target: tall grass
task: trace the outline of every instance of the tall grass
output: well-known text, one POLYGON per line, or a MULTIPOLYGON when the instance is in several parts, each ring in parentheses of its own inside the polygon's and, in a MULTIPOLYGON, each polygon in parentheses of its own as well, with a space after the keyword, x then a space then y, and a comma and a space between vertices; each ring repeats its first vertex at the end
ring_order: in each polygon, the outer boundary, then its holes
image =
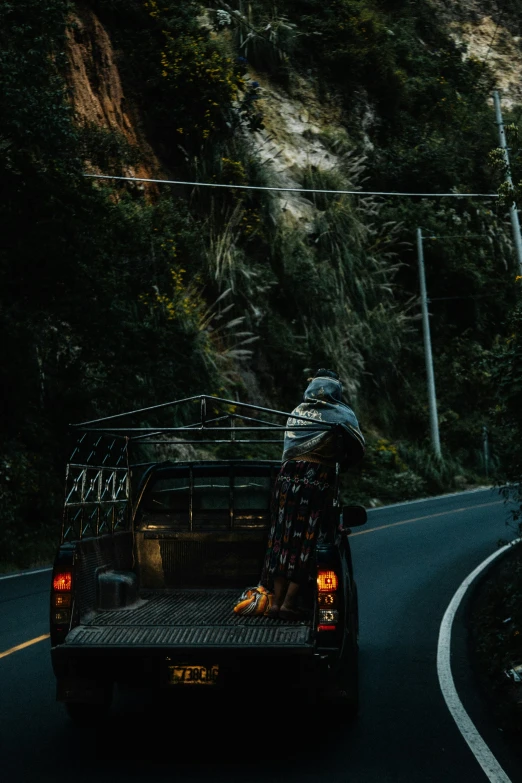
POLYGON ((229 28, 232 32, 236 51, 255 68, 270 74, 273 78, 288 81, 288 66, 295 48, 296 40, 300 33, 297 24, 293 23, 283 12, 283 5, 273 2, 266 3, 252 2, 248 0, 234 0, 230 3, 214 0, 214 6, 218 9, 215 13, 214 22, 217 29, 229 28))

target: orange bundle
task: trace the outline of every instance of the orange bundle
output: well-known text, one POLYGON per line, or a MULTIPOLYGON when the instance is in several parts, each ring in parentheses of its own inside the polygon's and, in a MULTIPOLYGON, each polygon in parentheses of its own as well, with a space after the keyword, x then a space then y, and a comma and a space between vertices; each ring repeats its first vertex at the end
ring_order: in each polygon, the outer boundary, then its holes
POLYGON ((234 612, 239 615, 254 616, 264 615, 271 607, 273 596, 264 586, 259 586, 245 590, 234 607, 234 612))

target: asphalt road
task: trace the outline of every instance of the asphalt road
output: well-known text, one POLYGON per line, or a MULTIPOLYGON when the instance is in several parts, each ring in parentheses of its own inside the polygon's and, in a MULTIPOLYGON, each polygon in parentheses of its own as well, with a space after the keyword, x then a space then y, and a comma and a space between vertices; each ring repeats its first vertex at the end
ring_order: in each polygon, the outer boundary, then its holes
MULTIPOLYGON (((247 694, 239 701, 207 700, 192 708, 171 698, 159 700, 148 692, 119 691, 109 722, 80 732, 70 725, 61 704, 56 704, 47 639, 2 657, 1 652, 47 633, 49 572, 0 581, 0 778, 7 783, 18 781, 143 781, 264 781, 350 783, 481 783, 487 779, 458 730, 444 702, 437 679, 436 662, 438 631, 444 611, 465 576, 497 548, 498 539, 513 537, 506 527, 508 511, 495 491, 485 490, 370 511, 367 526, 354 530, 351 540, 360 604, 361 715, 353 727, 339 727, 327 709, 294 702, 274 680, 272 691, 253 701, 247 694)), ((457 615, 452 651, 454 676, 460 697, 482 735, 513 783, 522 782, 522 761, 513 756, 476 693, 466 658, 466 639, 461 616, 457 615)))

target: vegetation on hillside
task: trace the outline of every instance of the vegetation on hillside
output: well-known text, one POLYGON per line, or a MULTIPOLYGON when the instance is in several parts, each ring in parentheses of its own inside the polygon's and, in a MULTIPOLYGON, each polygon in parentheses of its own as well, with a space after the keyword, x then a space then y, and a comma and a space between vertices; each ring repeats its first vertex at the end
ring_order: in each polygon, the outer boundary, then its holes
POLYGON ((4 397, 0 481, 4 515, 0 529, 0 560, 25 564, 43 554, 42 543, 58 529, 68 422, 206 391, 294 407, 310 368, 325 363, 338 368, 371 440, 367 461, 347 482, 346 492, 362 499, 397 499, 459 487, 481 474, 481 430, 490 427, 494 465, 499 461, 506 440, 492 416, 495 406, 509 405, 516 386, 508 385, 499 402, 496 372, 500 353, 509 366, 502 379, 517 371, 509 310, 518 325, 516 274, 503 207, 479 200, 376 199, 333 195, 315 197, 316 216, 310 233, 291 230, 273 196, 240 190, 165 189, 147 200, 139 189, 84 179, 85 164, 117 174, 141 155, 117 134, 75 121, 67 89, 65 32, 77 13, 96 12, 116 50, 126 98, 142 119, 143 131, 165 169, 177 179, 269 185, 271 176, 255 155, 251 135, 264 126, 255 72, 264 74, 291 93, 297 73, 307 79, 321 97, 341 105, 345 134, 329 138, 342 163, 336 173, 309 168, 302 186, 426 192, 489 192, 503 180, 489 154, 497 145, 492 111, 486 101, 493 82, 487 64, 463 57, 429 2, 370 0, 291 0, 284 6, 268 1, 213 3, 205 18, 196 0, 93 0, 77 5, 67 0, 24 0, 1 6, 0 179, 4 208, 0 217, 0 319, 5 350, 0 370, 4 397), (416 311, 417 281, 414 232, 421 225, 426 236, 426 261, 444 462, 430 457, 422 342, 416 311), (366 153, 365 170, 353 166, 353 151, 366 153))
POLYGON ((479 581, 471 595, 467 624, 470 636, 471 663, 498 729, 506 733, 506 737, 518 750, 522 726, 521 677, 522 649, 522 563, 520 545, 516 545, 495 563, 484 580, 479 581))

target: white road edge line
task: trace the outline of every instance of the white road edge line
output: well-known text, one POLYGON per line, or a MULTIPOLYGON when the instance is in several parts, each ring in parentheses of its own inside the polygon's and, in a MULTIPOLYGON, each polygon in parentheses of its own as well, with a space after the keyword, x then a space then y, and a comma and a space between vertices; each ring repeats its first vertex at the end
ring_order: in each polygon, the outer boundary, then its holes
POLYGON ((482 738, 466 711, 457 693, 451 670, 451 634, 454 618, 461 602, 467 590, 476 577, 494 560, 510 548, 514 544, 520 542, 522 538, 518 538, 495 552, 487 558, 468 575, 456 592, 447 608, 442 620, 439 633, 437 653, 437 671, 440 687, 447 706, 460 732, 491 783, 511 783, 510 779, 501 767, 493 754, 482 738))
POLYGON ((25 571, 7 575, 3 576, 0 576, 0 581, 19 577, 28 576, 41 573, 48 572, 52 571, 52 567, 48 567, 46 568, 29 571, 25 571))

